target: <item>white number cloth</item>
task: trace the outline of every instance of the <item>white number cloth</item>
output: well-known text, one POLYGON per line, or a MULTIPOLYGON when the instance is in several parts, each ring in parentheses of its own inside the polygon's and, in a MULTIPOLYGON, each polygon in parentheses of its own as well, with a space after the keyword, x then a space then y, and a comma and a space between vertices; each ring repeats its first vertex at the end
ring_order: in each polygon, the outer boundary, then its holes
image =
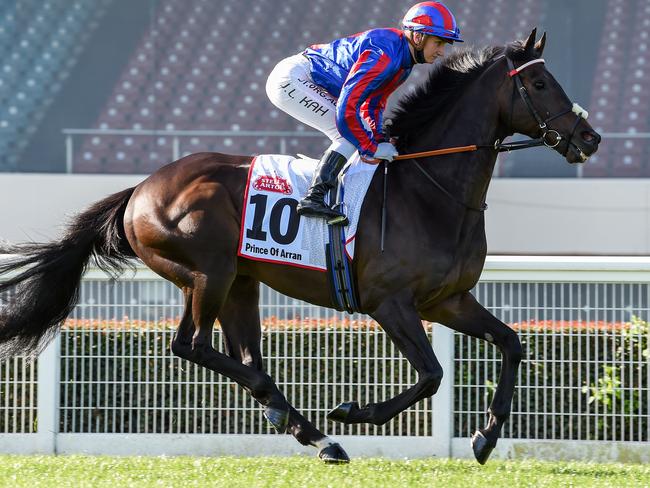
MULTIPOLYGON (((311 181, 312 174, 318 161, 311 159, 302 159, 281 155, 259 155, 252 162, 246 187, 239 248, 239 255, 246 258, 326 271, 325 245, 329 240, 326 224, 323 219, 301 217, 295 212, 298 201, 305 195, 311 181)), ((343 197, 350 222, 345 231, 346 251, 351 259, 354 255, 354 247, 358 220, 362 203, 377 165, 365 164, 355 155, 343 172, 343 197)))

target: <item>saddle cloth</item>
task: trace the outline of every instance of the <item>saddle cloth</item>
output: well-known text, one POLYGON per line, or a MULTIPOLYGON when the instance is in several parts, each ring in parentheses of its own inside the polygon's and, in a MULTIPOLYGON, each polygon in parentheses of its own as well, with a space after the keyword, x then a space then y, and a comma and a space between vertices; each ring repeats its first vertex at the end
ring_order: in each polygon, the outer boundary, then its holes
MULTIPOLYGON (((326 271, 325 245, 329 242, 327 225, 324 219, 300 217, 296 212, 297 203, 306 193, 318 161, 310 158, 296 158, 291 156, 266 154, 255 157, 250 167, 244 201, 238 254, 245 258, 318 270, 326 271)), ((350 223, 345 229, 346 251, 351 260, 354 255, 355 238, 361 206, 377 165, 362 163, 356 154, 344 169, 339 179, 342 184, 341 191, 350 223)))

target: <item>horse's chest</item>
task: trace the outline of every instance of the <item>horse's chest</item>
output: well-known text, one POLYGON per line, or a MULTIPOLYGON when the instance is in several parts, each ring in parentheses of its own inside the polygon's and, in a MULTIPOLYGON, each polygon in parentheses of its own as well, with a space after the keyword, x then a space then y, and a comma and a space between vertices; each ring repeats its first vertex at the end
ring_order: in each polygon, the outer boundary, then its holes
POLYGON ((480 278, 487 251, 484 228, 480 226, 475 226, 464 233, 464 239, 460 239, 455 247, 452 258, 448 261, 448 265, 441 280, 441 285, 452 293, 459 291, 465 291, 473 288, 480 278))

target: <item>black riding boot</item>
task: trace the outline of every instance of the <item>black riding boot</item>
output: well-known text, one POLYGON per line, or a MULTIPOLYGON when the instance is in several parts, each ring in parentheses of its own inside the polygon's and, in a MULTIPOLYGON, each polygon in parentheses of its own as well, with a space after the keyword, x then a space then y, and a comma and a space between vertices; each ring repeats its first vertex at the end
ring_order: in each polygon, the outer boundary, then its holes
POLYGON ((344 219, 345 215, 331 208, 324 202, 324 198, 328 191, 335 187, 336 180, 339 173, 347 161, 345 157, 337 152, 332 150, 328 150, 324 154, 315 170, 311 185, 306 195, 299 203, 297 207, 297 213, 304 216, 324 218, 328 220, 337 219, 344 219))

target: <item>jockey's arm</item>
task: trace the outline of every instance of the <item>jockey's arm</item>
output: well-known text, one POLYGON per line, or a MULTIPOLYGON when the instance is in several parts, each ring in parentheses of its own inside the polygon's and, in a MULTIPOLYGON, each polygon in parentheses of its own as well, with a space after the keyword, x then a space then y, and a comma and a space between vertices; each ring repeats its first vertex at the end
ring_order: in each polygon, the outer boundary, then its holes
POLYGON ((336 115, 337 127, 342 136, 356 146, 363 161, 375 164, 381 162, 376 156, 378 148, 382 146, 380 153, 388 159, 391 152, 386 146, 394 147, 386 141, 381 131, 382 114, 386 99, 390 93, 386 91, 387 86, 399 70, 397 63, 381 50, 367 49, 361 53, 358 60, 353 66, 342 88, 338 102, 336 115))

